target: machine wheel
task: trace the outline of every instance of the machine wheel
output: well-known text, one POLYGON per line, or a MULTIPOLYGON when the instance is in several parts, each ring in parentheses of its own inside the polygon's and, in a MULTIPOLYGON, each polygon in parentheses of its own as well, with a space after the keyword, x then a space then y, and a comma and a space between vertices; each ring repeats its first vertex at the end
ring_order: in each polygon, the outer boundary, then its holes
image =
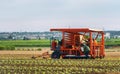
POLYGON ((51 58, 56 59, 60 59, 60 52, 58 51, 54 51, 51 56, 51 58))
POLYGON ((102 59, 106 56, 102 55, 104 56, 100 56, 100 59, 102 59))

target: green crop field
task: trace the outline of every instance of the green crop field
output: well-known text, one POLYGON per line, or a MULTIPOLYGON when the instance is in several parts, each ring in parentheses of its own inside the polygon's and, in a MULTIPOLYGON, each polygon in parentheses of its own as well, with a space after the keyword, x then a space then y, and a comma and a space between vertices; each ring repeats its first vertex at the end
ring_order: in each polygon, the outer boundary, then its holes
POLYGON ((50 45, 50 40, 1 40, 0 43, 0 47, 1 51, 3 48, 3 50, 5 49, 9 50, 13 49, 13 51, 15 47, 49 47, 50 45))
MULTIPOLYGON (((17 47, 50 47, 50 40, 0 40, 0 50, 14 50, 16 46, 17 47)), ((108 39, 106 40, 105 41, 105 46, 120 46, 120 39, 108 39)))
POLYGON ((120 46, 120 39, 108 39, 105 41, 105 45, 114 46, 120 46))
POLYGON ((1 40, 0 43, 0 45, 3 45, 8 46, 6 45, 15 46, 49 46, 50 42, 50 40, 1 40))

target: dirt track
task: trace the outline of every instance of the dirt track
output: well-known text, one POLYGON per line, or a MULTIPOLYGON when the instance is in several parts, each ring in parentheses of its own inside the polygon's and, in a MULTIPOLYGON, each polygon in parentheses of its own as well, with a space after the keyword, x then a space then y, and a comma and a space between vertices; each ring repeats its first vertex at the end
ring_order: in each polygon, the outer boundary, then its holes
MULTIPOLYGON (((42 50, 40 51, 17 51, 19 50, 14 51, 10 51, 4 50, 6 51, 0 51, 0 55, 4 56, 2 55, 14 56, 12 55, 16 56, 16 55, 20 57, 21 56, 26 56, 27 54, 27 57, 34 56, 32 55, 37 56, 44 54, 42 53, 48 52, 50 54, 53 52, 49 50, 51 49, 49 48, 42 48, 42 50)), ((110 48, 110 51, 105 52, 107 58, 108 57, 113 57, 120 58, 120 52, 114 51, 113 52, 114 48, 113 50, 112 48, 112 52, 110 48)))
POLYGON ((3 50, 5 51, 0 51, 0 59, 29 59, 33 57, 34 58, 35 57, 39 58, 50 57, 50 53, 51 55, 52 51, 50 51, 50 48, 42 48, 42 50, 40 51, 22 51, 14 50, 16 51, 11 51, 3 50), (47 52, 48 52, 48 53, 47 54, 47 52), (46 57, 46 55, 47 55, 47 56, 46 57))

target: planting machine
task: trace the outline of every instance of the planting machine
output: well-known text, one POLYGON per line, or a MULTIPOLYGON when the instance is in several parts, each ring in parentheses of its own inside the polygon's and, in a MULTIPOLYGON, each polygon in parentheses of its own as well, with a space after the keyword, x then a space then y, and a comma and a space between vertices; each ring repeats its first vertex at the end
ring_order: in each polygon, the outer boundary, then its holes
POLYGON ((51 42, 51 49, 53 52, 51 56, 51 58, 57 59, 62 58, 86 58, 86 56, 84 52, 84 50, 81 45, 83 44, 83 43, 87 45, 87 46, 90 50, 88 55, 90 59, 91 58, 103 58, 105 56, 104 47, 104 32, 101 30, 97 30, 86 28, 52 28, 54 29, 50 29, 50 31, 58 31, 62 33, 62 37, 61 41, 57 41, 57 44, 56 45, 51 42))

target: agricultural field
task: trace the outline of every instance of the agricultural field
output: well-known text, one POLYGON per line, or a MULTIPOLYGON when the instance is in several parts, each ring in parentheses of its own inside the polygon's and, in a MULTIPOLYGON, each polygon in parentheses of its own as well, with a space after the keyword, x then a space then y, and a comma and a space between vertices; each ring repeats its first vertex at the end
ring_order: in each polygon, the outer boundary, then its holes
MULTIPOLYGON (((26 47, 24 48, 29 47, 31 47, 29 48, 34 47, 50 47, 50 40, 44 40, 40 39, 42 40, 0 40, 0 50, 15 50, 17 48, 22 47, 26 47)), ((105 42, 105 46, 107 47, 116 46, 120 46, 120 39, 106 39, 105 42)), ((24 50, 24 49, 23 48, 23 50, 24 50)))
POLYGON ((0 74, 120 74, 120 51, 119 53, 120 48, 119 47, 110 49, 106 49, 106 57, 103 59, 97 58, 99 59, 54 59, 48 58, 43 59, 42 57, 39 57, 35 59, 30 58, 34 55, 37 56, 44 52, 49 51, 49 53, 52 53, 48 50, 51 48, 41 48, 44 50, 40 51, 0 51, 0 74), (117 51, 114 51, 114 49, 116 50, 117 49, 117 51))
POLYGON ((120 38, 114 39, 110 38, 112 39, 106 39, 105 41, 105 45, 108 46, 120 46, 120 38))
MULTIPOLYGON (((9 40, 11 41, 5 40, 7 41, 0 41, 0 70, 0 74, 120 74, 120 47, 118 46, 110 47, 106 49, 105 48, 106 54, 105 58, 101 59, 100 58, 94 59, 51 59, 50 57, 50 53, 51 55, 52 51, 50 51, 50 40, 15 40, 9 40), (45 58, 47 57, 40 56, 45 52, 47 52, 49 53, 49 57, 45 58), (33 56, 37 57, 36 59, 31 57, 33 57, 33 56), (16 47, 13 49, 10 47, 16 47), (35 50, 39 48, 41 50, 35 50), (1 50, 1 49, 5 48, 3 49, 5 50, 1 50), (10 50, 12 49, 12 51, 10 50), (18 49, 15 49, 16 48, 18 49)), ((110 40, 106 42, 106 45, 109 45, 110 43, 114 43, 117 41, 119 45, 119 40, 110 40)))
POLYGON ((27 46, 31 47, 30 46, 32 47, 33 46, 41 46, 46 47, 50 45, 50 40, 1 40, 0 43, 0 45, 9 46, 17 46, 22 47, 27 46))
POLYGON ((50 40, 0 40, 0 50, 15 50, 16 47, 50 47, 50 40))
POLYGON ((68 59, 41 59, 37 60, 39 59, 34 60, 26 59, 22 60, 24 59, 19 60, 21 59, 17 59, 11 60, 13 59, 9 59, 7 60, 0 60, 0 74, 119 74, 120 72, 120 59, 118 60, 113 60, 107 59, 109 60, 101 59, 103 60, 99 59, 94 60, 88 59, 90 60, 81 59, 83 60, 77 59, 78 60, 72 59, 74 60, 68 59))

